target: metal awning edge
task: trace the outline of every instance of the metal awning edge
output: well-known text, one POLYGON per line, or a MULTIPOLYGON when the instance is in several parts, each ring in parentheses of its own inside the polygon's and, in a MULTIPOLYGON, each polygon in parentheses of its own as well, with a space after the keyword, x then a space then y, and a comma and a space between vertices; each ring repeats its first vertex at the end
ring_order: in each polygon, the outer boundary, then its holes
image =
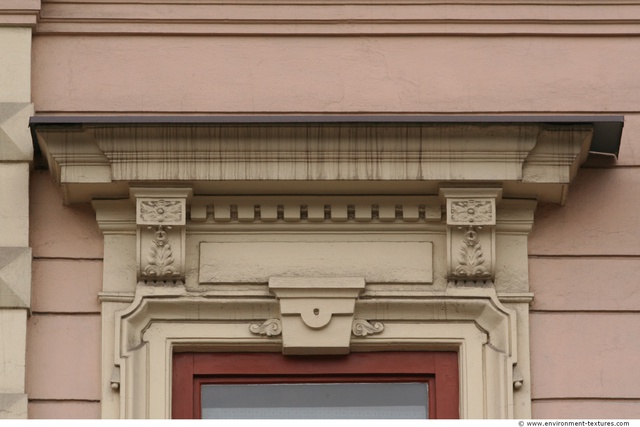
POLYGON ((35 149, 39 149, 35 132, 37 127, 58 126, 109 125, 198 124, 262 124, 367 123, 371 124, 375 123, 436 124, 474 123, 515 124, 593 124, 594 130, 590 151, 613 155, 617 158, 619 154, 624 119, 623 115, 456 115, 117 115, 87 116, 36 115, 31 118, 29 123, 35 149))

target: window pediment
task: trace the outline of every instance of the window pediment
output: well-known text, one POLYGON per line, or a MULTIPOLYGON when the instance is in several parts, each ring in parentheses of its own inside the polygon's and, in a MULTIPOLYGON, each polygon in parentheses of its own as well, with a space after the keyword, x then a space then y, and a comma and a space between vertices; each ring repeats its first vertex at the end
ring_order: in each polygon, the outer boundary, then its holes
POLYGON ((569 183, 592 148, 617 154, 620 126, 602 134, 602 120, 494 119, 490 121, 423 118, 363 118, 246 117, 185 120, 154 118, 60 121, 33 120, 32 130, 67 203, 92 202, 105 241, 102 308, 104 353, 115 355, 103 361, 103 416, 124 418, 171 417, 171 359, 174 351, 263 351, 305 355, 381 351, 457 351, 460 369, 460 416, 471 418, 531 417, 528 323, 529 305, 527 242, 537 201, 564 203, 569 183))

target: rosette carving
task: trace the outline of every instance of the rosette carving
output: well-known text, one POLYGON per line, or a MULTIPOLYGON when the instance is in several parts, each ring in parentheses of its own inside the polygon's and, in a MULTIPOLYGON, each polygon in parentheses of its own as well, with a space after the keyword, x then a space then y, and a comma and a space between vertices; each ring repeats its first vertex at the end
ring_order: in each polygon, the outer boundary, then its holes
POLYGON ((181 223, 183 218, 183 202, 180 200, 170 200, 160 199, 158 200, 144 200, 140 202, 140 220, 144 223, 155 223, 159 224, 166 223, 181 223))
POLYGON ((492 201, 486 200, 463 200, 461 201, 452 201, 451 206, 451 218, 454 223, 474 223, 487 224, 493 222, 493 206, 492 201))

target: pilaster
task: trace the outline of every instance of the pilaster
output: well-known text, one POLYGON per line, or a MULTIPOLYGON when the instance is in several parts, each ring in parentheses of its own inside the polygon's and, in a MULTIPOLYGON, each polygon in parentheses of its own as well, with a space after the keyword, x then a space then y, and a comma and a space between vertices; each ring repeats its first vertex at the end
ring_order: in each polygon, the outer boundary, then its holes
POLYGON ((40 5, 40 0, 10 1, 0 3, 0 94, 0 183, 0 273, 0 373, 0 418, 27 418, 27 398, 25 386, 26 346, 26 324, 31 302, 31 249, 29 245, 29 171, 33 156, 32 142, 28 126, 30 117, 35 112, 31 100, 31 41, 32 31, 40 5))

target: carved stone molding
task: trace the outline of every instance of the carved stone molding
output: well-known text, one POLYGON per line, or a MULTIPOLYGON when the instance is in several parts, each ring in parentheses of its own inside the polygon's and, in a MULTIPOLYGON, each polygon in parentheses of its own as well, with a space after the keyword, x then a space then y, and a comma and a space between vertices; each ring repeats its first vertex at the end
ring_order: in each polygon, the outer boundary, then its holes
POLYGON ((179 188, 158 189, 144 188, 131 188, 131 195, 136 201, 137 246, 138 268, 138 279, 153 282, 158 282, 170 280, 185 280, 185 258, 186 218, 187 214, 186 207, 187 198, 191 196, 191 189, 179 188))
MULTIPOLYGON (((532 295, 519 295, 517 303, 502 304, 494 289, 449 287, 445 292, 434 292, 428 297, 419 299, 401 298, 374 298, 358 299, 356 303, 357 319, 377 319, 385 324, 384 333, 368 335, 366 339, 352 336, 352 316, 345 316, 347 337, 351 339, 350 348, 355 351, 424 350, 441 350, 458 351, 461 377, 460 414, 462 418, 519 418, 530 417, 529 375, 525 368, 520 376, 514 366, 528 366, 528 341, 515 328, 528 329, 526 311, 532 295), (515 393, 514 382, 523 381, 522 388, 515 393)), ((224 298, 207 295, 196 297, 183 287, 156 288, 141 284, 136 287, 135 298, 128 307, 114 313, 112 326, 116 333, 115 339, 114 360, 108 361, 107 380, 114 380, 114 366, 122 372, 117 400, 119 411, 111 415, 126 418, 170 418, 171 399, 170 382, 166 378, 166 372, 171 372, 172 354, 166 349, 214 348, 220 351, 277 351, 292 338, 287 318, 302 323, 299 316, 283 316, 283 339, 268 339, 250 331, 251 324, 264 325, 263 319, 275 319, 278 315, 278 301, 271 298, 224 298)), ((316 334, 329 329, 340 315, 334 315, 328 326, 311 333, 316 334)), ((323 348, 310 345, 306 348, 310 355, 323 348)))
POLYGON ((502 195, 502 189, 444 188, 439 192, 446 200, 447 219, 448 257, 448 279, 469 281, 490 280, 495 277, 495 230, 497 213, 496 206, 502 195))
POLYGON ((208 223, 267 224, 280 222, 309 224, 352 223, 412 223, 430 221, 441 221, 441 211, 439 202, 435 196, 335 196, 331 197, 311 196, 303 197, 299 196, 259 197, 198 197, 193 200, 191 221, 208 223))
POLYGON ((346 277, 271 277, 269 281, 269 288, 279 300, 282 317, 283 354, 344 354, 348 353, 356 299, 364 289, 365 283, 364 278, 346 277))

